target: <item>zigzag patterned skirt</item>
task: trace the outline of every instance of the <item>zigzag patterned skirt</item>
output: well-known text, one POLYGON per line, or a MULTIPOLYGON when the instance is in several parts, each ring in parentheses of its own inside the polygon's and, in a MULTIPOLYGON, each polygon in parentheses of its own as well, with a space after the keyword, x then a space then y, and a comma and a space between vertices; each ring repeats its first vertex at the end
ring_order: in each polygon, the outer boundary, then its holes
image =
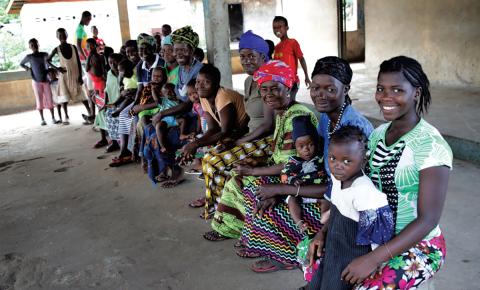
POLYGON ((247 245, 247 252, 253 254, 259 254, 263 256, 268 257, 283 263, 294 264, 298 265, 297 258, 297 244, 307 235, 311 236, 320 230, 322 226, 320 222, 320 203, 313 203, 301 204, 303 219, 308 226, 305 234, 300 234, 289 212, 288 205, 284 202, 279 203, 271 210, 267 212, 261 217, 257 215, 253 217, 253 210, 258 200, 256 197, 256 191, 261 184, 280 183, 279 177, 261 177, 248 184, 244 184, 243 195, 244 193, 245 217, 245 222, 241 239, 243 243, 247 245))

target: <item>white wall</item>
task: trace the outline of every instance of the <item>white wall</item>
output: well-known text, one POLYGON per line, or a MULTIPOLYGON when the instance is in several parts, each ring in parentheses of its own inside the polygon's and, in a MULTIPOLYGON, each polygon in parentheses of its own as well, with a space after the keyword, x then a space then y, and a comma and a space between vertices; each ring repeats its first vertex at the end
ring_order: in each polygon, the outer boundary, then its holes
POLYGON ((84 28, 89 37, 92 36, 90 27, 95 24, 99 30, 99 35, 105 42, 107 46, 111 46, 117 53, 121 45, 121 40, 117 4, 116 0, 104 0, 102 1, 74 2, 64 2, 33 4, 25 4, 21 11, 20 17, 22 25, 23 37, 27 43, 30 38, 35 38, 39 41, 41 50, 50 50, 60 43, 56 38, 56 30, 61 27, 65 28, 69 36, 68 41, 74 45, 74 40, 75 30, 81 18, 82 11, 89 10, 94 16, 89 26, 84 28))

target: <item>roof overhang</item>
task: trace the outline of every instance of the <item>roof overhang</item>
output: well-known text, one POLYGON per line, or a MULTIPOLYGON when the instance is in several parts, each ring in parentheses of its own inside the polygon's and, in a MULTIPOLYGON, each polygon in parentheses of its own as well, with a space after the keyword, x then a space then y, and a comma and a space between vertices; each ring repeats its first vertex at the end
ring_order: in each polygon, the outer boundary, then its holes
POLYGON ((6 10, 8 14, 20 14, 20 12, 24 4, 36 4, 47 3, 66 2, 70 2, 87 1, 85 0, 36 0, 10 0, 6 10))

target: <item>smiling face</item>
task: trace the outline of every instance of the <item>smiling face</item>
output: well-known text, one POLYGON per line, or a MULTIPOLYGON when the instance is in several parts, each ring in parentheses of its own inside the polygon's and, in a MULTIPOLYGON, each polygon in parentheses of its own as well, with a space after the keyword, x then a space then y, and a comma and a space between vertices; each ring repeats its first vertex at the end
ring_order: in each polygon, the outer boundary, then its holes
POLYGON ((388 121, 392 121, 410 117, 413 115, 417 115, 416 110, 416 106, 422 89, 412 86, 410 83, 401 72, 386 72, 379 74, 375 98, 385 119, 388 121))
POLYGON ((173 46, 168 44, 166 44, 162 46, 162 48, 161 52, 165 61, 168 63, 175 63, 176 61, 175 57, 173 53, 173 46))
POLYGON ((191 47, 188 44, 184 43, 174 43, 173 50, 173 54, 178 64, 182 66, 190 64, 192 60, 193 51, 191 47))
POLYGON ((305 135, 307 136, 302 136, 297 138, 295 142, 295 146, 297 153, 297 155, 301 158, 306 161, 308 161, 315 157, 316 153, 316 144, 315 142, 310 135, 305 135))
POLYGON ((139 55, 142 60, 143 61, 147 61, 147 59, 151 57, 153 54, 153 50, 151 46, 145 43, 144 43, 139 46, 139 55))
POLYGON ((279 110, 283 109, 287 107, 289 102, 289 98, 288 96, 289 90, 286 86, 279 82, 275 81, 268 81, 261 84, 259 88, 259 91, 263 101, 267 106, 273 110, 279 110))
POLYGON ((138 63, 139 59, 140 59, 139 56, 138 51, 135 47, 127 46, 125 52, 127 57, 131 62, 135 64, 138 63))
POLYGON ((212 82, 205 74, 199 73, 197 76, 196 81, 195 88, 197 91, 199 97, 202 98, 207 98, 212 96, 215 94, 217 87, 216 89, 214 85, 212 82))
POLYGON ((274 34, 279 38, 281 39, 286 36, 287 32, 289 28, 285 24, 283 21, 274 21, 272 25, 274 34))
POLYGON ((328 113, 333 112, 340 109, 345 101, 345 97, 348 93, 350 87, 347 85, 345 85, 335 78, 329 75, 323 74, 319 74, 314 76, 313 76, 311 85, 310 90, 310 95, 317 111, 323 113, 328 113))
POLYGON ((331 142, 329 146, 329 154, 328 158, 329 166, 332 174, 336 179, 349 186, 355 179, 363 174, 362 169, 366 161, 364 145, 358 141, 353 141, 351 142, 341 142, 337 143, 331 142))
POLYGON ((264 63, 264 59, 262 55, 258 52, 251 49, 246 48, 242 49, 241 49, 239 53, 240 57, 240 61, 245 72, 249 75, 253 75, 255 71, 257 71, 264 63))

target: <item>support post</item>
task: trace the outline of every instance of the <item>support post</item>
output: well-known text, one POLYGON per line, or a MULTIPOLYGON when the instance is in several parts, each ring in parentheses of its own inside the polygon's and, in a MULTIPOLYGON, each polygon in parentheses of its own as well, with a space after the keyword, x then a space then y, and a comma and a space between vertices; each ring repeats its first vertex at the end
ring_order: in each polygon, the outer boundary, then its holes
POLYGON ((205 29, 207 49, 207 55, 209 63, 213 64, 221 71, 221 85, 228 88, 233 88, 232 79, 231 54, 230 51, 230 35, 228 9, 226 1, 222 0, 203 0, 204 13, 205 29))
POLYGON ((117 0, 118 12, 120 28, 122 43, 123 45, 127 40, 131 39, 129 24, 129 18, 128 11, 127 0, 117 0))

